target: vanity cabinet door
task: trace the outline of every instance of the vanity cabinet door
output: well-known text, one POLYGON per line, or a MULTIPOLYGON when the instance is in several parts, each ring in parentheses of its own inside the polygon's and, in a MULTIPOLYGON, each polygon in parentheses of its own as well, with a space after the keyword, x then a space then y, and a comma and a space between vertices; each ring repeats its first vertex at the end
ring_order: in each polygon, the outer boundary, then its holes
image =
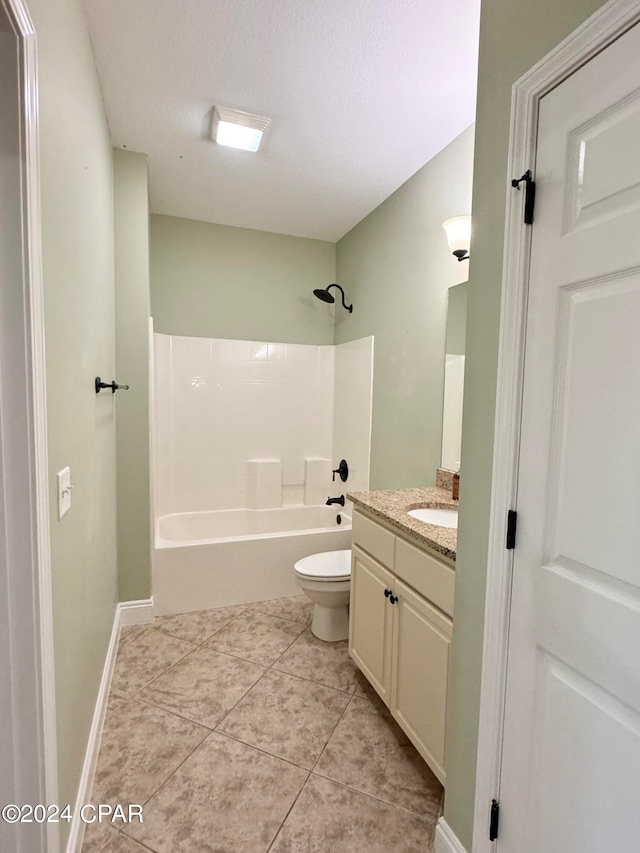
POLYGON ((352 549, 352 563, 350 599, 349 651, 354 661, 385 702, 388 705, 391 685, 391 658, 393 607, 390 602, 390 596, 384 593, 393 591, 395 578, 386 568, 354 545, 352 549))
POLYGON ((394 591, 397 600, 392 608, 394 612, 392 646, 392 669, 393 673, 390 706, 392 713, 441 782, 445 783, 445 730, 446 700, 450 645, 452 634, 452 621, 401 581, 395 580, 394 591))

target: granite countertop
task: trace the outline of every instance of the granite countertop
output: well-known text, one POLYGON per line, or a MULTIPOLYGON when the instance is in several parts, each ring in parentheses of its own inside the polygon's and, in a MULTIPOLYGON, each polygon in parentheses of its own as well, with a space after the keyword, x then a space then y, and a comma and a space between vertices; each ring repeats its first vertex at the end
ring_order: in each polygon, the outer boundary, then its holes
POLYGON ((347 497, 355 506, 380 519, 400 531, 419 545, 430 549, 453 561, 456 559, 457 537, 457 530, 433 525, 408 516, 408 510, 425 507, 452 509, 458 509, 458 502, 452 500, 451 491, 435 487, 422 488, 394 489, 347 493, 347 497))

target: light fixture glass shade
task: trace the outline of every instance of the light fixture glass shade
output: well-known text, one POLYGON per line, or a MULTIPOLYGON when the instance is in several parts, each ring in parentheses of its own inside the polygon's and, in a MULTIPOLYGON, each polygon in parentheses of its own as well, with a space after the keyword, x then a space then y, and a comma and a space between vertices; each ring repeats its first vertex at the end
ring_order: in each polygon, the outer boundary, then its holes
POLYGON ((449 219, 443 223, 443 227, 446 233, 450 251, 454 254, 458 252, 468 253, 470 248, 471 224, 471 215, 456 217, 449 219))
POLYGON ((216 106, 213 111, 212 130, 212 138, 217 144, 252 152, 258 151, 261 145, 264 134, 270 124, 270 118, 258 116, 231 109, 216 106))

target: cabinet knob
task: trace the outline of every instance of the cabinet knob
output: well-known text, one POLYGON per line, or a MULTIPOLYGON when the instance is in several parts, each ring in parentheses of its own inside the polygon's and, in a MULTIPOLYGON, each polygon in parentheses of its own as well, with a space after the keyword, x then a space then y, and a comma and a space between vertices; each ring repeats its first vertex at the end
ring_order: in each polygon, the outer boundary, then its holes
POLYGON ((387 589, 385 589, 384 592, 385 597, 388 598, 391 596, 391 590, 387 589))
POLYGON ((398 600, 398 597, 393 595, 390 595, 389 599, 391 604, 395 604, 398 600))

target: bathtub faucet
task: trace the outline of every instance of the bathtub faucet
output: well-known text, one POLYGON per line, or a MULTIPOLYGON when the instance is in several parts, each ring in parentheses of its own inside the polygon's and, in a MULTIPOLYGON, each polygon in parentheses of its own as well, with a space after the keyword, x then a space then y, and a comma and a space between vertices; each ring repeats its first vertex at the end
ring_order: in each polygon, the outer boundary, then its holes
POLYGON ((326 502, 326 505, 340 504, 343 508, 345 504, 345 498, 343 494, 339 497, 333 498, 329 497, 326 502))

